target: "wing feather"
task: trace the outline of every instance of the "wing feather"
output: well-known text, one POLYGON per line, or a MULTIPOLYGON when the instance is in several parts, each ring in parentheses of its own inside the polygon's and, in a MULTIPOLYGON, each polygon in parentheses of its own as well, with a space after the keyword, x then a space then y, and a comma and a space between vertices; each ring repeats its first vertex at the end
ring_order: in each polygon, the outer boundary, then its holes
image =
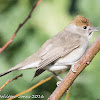
POLYGON ((63 34, 61 31, 59 34, 52 38, 48 40, 48 42, 43 45, 42 48, 39 49, 43 51, 44 48, 43 56, 42 54, 41 56, 41 62, 39 64, 38 69, 41 69, 49 64, 53 62, 59 58, 65 56, 72 51, 80 46, 80 36, 77 34, 75 34, 63 31, 63 34), (47 47, 48 49, 46 49, 47 47), (49 45, 49 48, 48 47, 49 45))

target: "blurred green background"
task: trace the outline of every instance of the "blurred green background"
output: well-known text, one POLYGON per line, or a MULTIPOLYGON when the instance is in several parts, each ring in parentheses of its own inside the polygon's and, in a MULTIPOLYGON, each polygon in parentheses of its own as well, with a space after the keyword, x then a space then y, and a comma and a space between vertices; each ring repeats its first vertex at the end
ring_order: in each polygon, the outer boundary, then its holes
MULTIPOLYGON (((0 55, 0 73, 1 73, 7 70, 22 61, 26 58, 31 55, 38 50, 43 43, 48 39, 53 36, 58 32, 62 30, 77 14, 82 15, 88 18, 91 22, 93 26, 100 26, 100 0, 49 0, 42 0, 41 4, 38 5, 34 11, 31 18, 21 29, 18 33, 14 40, 12 44, 3 51, 0 55)), ((15 31, 19 24, 26 18, 29 13, 31 9, 33 4, 35 4, 36 0, 0 0, 0 47, 2 47, 10 38, 15 31)), ((100 99, 100 51, 95 57, 91 63, 79 76, 74 82, 72 86, 71 87, 70 93, 69 100, 95 100, 100 99)), ((9 79, 11 79, 21 73, 23 73, 23 77, 16 80, 7 85, 0 93, 0 95, 14 95, 27 89, 37 83, 41 80, 46 78, 53 74, 49 73, 51 72, 45 72, 31 82, 31 80, 34 74, 35 70, 33 69, 31 70, 15 71, 5 76, 0 78, 0 86, 1 86, 9 79)), ((45 97, 41 100, 46 100, 55 89, 56 87, 56 83, 58 80, 57 78, 53 78, 53 79, 40 86, 32 91, 28 93, 24 94, 24 96, 38 95, 42 95, 45 97)), ((91 45, 93 42, 99 34, 99 32, 96 32, 91 40, 91 45)), ((67 73, 67 72, 59 76, 64 77, 67 73)), ((61 100, 65 100, 65 94, 61 99, 61 100)), ((29 100, 36 100, 31 98, 30 98, 29 100)), ((21 100, 25 100, 25 98, 23 99, 19 99, 21 100)), ((20 100, 18 99, 18 98, 14 100, 20 100)), ((37 100, 40 100, 38 97, 37 100)), ((2 99, 0 98, 0 100, 4 100, 2 99)))

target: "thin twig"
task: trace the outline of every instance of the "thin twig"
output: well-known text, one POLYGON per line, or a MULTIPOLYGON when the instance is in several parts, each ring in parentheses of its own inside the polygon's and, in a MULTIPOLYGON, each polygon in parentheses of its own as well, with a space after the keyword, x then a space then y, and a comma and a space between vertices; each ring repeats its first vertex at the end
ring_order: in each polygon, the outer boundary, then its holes
POLYGON ((44 80, 42 80, 38 83, 30 88, 22 92, 17 94, 14 96, 13 97, 15 98, 10 98, 6 100, 12 100, 18 97, 19 96, 31 91, 44 83, 50 80, 54 77, 56 76, 53 76, 55 75, 51 76, 44 80))
POLYGON ((0 91, 9 83, 13 81, 14 80, 19 79, 17 78, 24 76, 21 74, 12 79, 11 80, 7 80, 5 84, 4 85, 0 87, 0 91))
POLYGON ((69 96, 69 91, 66 95, 66 96, 65 100, 68 100, 69 96))
POLYGON ((69 87, 67 94, 66 92, 66 96, 65 100, 68 100, 69 96, 69 93, 70 89, 69 87))
POLYGON ((10 45, 18 32, 21 28, 31 17, 33 11, 36 7, 41 1, 42 0, 38 0, 36 4, 34 5, 33 6, 28 16, 23 22, 23 23, 20 24, 16 30, 15 33, 14 32, 12 36, 7 43, 1 48, 0 47, 0 52, 1 54, 3 50, 9 46, 7 45, 10 45))
POLYGON ((99 51, 100 49, 100 36, 99 36, 89 49, 87 51, 79 61, 75 64, 74 69, 76 72, 74 72, 76 73, 72 72, 71 68, 67 75, 64 79, 59 86, 59 88, 58 86, 55 90, 48 99, 49 100, 60 100, 60 99, 66 91, 73 83, 74 81, 78 76, 84 69, 87 65, 89 65, 92 60, 99 51))
MULTIPOLYGON (((56 76, 54 75, 53 75, 49 77, 44 80, 42 80, 38 83, 30 88, 22 92, 17 94, 14 96, 13 95, 13 99, 12 97, 6 100, 12 100, 18 97, 19 96, 31 91, 44 83, 50 80, 56 76)), ((66 71, 60 71, 62 72, 58 73, 58 75, 64 73, 66 71)))

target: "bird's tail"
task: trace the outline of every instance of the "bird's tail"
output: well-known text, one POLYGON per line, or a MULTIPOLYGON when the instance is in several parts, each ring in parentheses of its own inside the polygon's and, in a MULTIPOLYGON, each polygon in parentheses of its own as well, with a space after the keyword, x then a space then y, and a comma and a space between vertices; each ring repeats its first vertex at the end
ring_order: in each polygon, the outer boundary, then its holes
POLYGON ((1 77, 13 71, 19 69, 17 68, 12 68, 7 71, 0 74, 0 78, 1 77))
POLYGON ((33 56, 31 56, 26 59, 24 61, 11 68, 11 69, 9 69, 9 70, 3 73, 0 74, 0 77, 4 76, 5 75, 15 70, 25 70, 25 69, 32 69, 32 68, 36 68, 38 65, 40 61, 34 61, 34 59, 33 58, 36 58, 33 56), (33 61, 34 61, 34 62, 33 61))
POLYGON ((1 77, 13 71, 7 71, 5 72, 0 74, 0 78, 1 77))

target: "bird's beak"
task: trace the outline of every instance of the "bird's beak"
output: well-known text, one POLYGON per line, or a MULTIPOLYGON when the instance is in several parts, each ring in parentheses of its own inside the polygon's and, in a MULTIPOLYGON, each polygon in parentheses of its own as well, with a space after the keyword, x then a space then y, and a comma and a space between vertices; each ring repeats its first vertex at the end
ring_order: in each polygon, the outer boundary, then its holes
POLYGON ((100 27, 92 27, 89 29, 93 32, 98 31, 100 31, 100 30, 97 29, 100 27))

